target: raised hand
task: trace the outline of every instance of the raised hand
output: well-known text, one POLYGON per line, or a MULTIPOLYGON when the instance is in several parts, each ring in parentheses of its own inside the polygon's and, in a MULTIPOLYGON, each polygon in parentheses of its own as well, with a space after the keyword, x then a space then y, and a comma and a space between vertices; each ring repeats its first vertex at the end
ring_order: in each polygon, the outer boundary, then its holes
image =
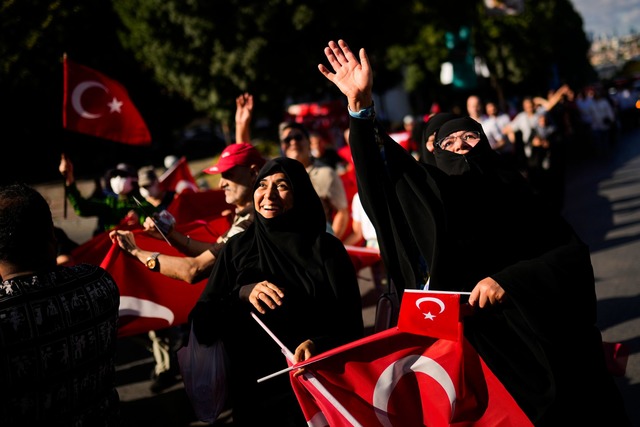
POLYGON ((362 47, 359 52, 359 60, 352 52, 346 42, 338 39, 338 43, 330 41, 324 52, 334 72, 332 72, 322 64, 317 65, 319 70, 329 81, 335 84, 338 88, 348 99, 349 107, 352 111, 357 111, 371 106, 373 102, 372 96, 373 76, 367 54, 362 47))
POLYGON ((59 171, 66 181, 66 185, 70 185, 75 181, 73 164, 69 158, 63 152, 61 155, 61 160, 59 166, 59 171))
POLYGON ((253 96, 248 93, 244 93, 236 98, 236 111, 235 115, 236 137, 236 142, 238 143, 243 142, 250 143, 250 125, 252 117, 252 113, 254 105, 253 96))
POLYGON ((236 98, 236 108, 235 121, 244 123, 251 120, 252 112, 254 103, 252 95, 248 93, 244 93, 236 98))

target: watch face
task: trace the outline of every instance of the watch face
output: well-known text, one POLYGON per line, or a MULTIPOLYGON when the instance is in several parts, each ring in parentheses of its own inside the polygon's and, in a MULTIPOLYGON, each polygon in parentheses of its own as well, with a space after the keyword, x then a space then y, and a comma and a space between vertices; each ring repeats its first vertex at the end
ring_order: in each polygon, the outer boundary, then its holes
POLYGON ((148 259, 146 263, 148 268, 152 270, 155 269, 156 265, 156 259, 154 258, 150 258, 152 259, 148 259))

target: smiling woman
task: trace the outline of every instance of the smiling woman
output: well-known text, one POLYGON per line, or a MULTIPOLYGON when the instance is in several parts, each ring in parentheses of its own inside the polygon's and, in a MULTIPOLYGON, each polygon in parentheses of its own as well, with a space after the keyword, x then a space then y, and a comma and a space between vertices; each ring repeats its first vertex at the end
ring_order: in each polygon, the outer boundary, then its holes
POLYGON ((284 213, 293 207, 293 194, 291 190, 291 186, 284 173, 280 172, 266 177, 259 182, 254 194, 254 204, 257 212, 266 218, 272 218, 284 213))
POLYGON ((287 368, 287 360, 273 340, 251 316, 252 311, 280 339, 293 355, 293 362, 305 360, 316 354, 362 337, 364 332, 359 287, 354 267, 344 246, 338 238, 326 232, 326 221, 322 204, 302 163, 291 158, 281 157, 268 161, 258 175, 254 189, 255 221, 245 232, 231 238, 221 253, 204 290, 190 317, 198 342, 208 345, 221 338, 232 362, 230 376, 235 379, 229 386, 234 426, 268 425, 291 426, 306 424, 287 376, 281 376, 258 383, 258 379, 287 368))

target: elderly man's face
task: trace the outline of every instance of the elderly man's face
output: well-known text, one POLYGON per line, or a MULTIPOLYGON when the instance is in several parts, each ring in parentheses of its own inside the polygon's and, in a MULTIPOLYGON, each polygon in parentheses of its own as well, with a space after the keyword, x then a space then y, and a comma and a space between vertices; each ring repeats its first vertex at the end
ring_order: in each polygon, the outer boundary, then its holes
POLYGON ((225 196, 225 201, 230 204, 240 208, 248 204, 251 200, 251 191, 253 187, 255 179, 255 174, 251 167, 242 165, 238 165, 222 173, 219 186, 224 192, 225 196))

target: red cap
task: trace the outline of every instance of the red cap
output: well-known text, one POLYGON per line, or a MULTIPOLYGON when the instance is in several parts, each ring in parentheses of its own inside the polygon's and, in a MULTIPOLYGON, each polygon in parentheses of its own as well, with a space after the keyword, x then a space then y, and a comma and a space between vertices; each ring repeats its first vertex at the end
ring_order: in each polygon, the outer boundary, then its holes
POLYGON ((255 164, 262 168, 266 160, 263 158, 255 147, 248 143, 242 143, 230 144, 223 150, 216 164, 202 171, 209 174, 217 174, 225 172, 233 167, 241 165, 248 166, 255 164))

